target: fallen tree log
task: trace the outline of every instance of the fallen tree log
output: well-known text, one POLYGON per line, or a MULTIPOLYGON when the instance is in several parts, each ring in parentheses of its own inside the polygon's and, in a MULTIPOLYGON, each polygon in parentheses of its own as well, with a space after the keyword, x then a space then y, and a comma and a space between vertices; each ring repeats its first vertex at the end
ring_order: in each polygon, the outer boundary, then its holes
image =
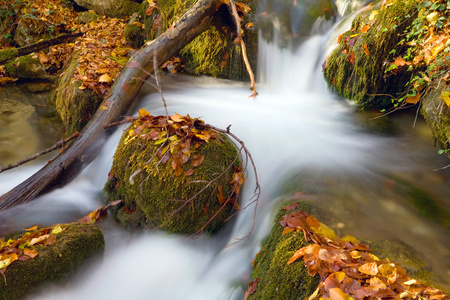
POLYGON ((84 34, 84 32, 76 32, 78 33, 67 34, 61 35, 57 37, 39 42, 34 44, 18 48, 13 48, 7 49, 0 51, 0 64, 2 64, 13 58, 18 57, 32 53, 46 48, 51 46, 69 42, 74 40, 84 34))
POLYGON ((207 29, 214 14, 223 3, 223 0, 199 0, 183 15, 177 23, 152 42, 137 52, 130 60, 117 79, 103 103, 108 108, 104 110, 98 110, 82 131, 77 139, 61 154, 19 185, 0 197, 0 211, 11 207, 29 202, 38 196, 63 186, 76 177, 98 154, 107 137, 113 133, 113 128, 104 129, 105 125, 116 121, 127 112, 144 81, 151 73, 201 33, 207 29))

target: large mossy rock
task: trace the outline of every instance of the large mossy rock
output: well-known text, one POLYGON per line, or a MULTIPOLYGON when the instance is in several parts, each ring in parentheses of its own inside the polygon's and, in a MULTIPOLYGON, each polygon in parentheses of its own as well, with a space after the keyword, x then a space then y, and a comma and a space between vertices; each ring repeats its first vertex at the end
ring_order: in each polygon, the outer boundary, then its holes
MULTIPOLYGON (((243 60, 242 51, 239 44, 234 44, 232 40, 236 37, 234 33, 236 30, 229 12, 224 5, 219 10, 216 14, 209 29, 204 32, 180 51, 179 57, 184 63, 184 71, 191 74, 198 75, 203 75, 236 80, 248 81, 249 77, 243 60)), ((147 17, 146 12, 149 4, 144 0, 139 11, 139 15, 142 19, 146 30, 145 35, 147 40, 153 39, 167 29, 187 11, 195 2, 194 0, 180 1, 182 0, 164 0, 158 2, 158 10, 155 9, 151 15, 147 17)), ((244 31, 244 40, 246 44, 247 52, 247 56, 254 72, 256 72, 258 36, 257 32, 254 28, 250 28, 244 31)), ((244 16, 243 21, 244 26, 250 22, 255 22, 256 8, 256 1, 249 1, 245 3, 252 9, 244 16)))
POLYGON ((65 278, 83 265, 87 259, 92 258, 102 253, 104 249, 104 239, 103 234, 99 228, 95 225, 74 223, 61 225, 65 230, 55 235, 57 240, 51 245, 39 245, 31 246, 31 250, 36 250, 39 255, 26 261, 16 260, 6 267, 4 274, 4 278, 0 281, 0 299, 10 300, 15 299, 24 299, 26 295, 44 286, 65 278))
POLYGON ((437 87, 432 87, 429 91, 422 99, 422 103, 421 112, 430 128, 432 132, 435 139, 435 144, 446 151, 450 151, 450 107, 445 104, 441 97, 441 89, 437 87))
POLYGON ((32 79, 30 80, 39 79, 45 79, 48 77, 44 66, 39 60, 27 55, 28 56, 23 56, 9 62, 5 64, 5 68, 11 77, 22 79, 32 79))
POLYGON ((340 38, 338 46, 327 59, 324 75, 326 80, 331 88, 341 95, 363 107, 385 107, 392 106, 393 99, 399 97, 400 93, 404 92, 405 84, 410 80, 411 72, 400 71, 395 75, 386 76, 385 72, 388 67, 387 61, 390 57, 391 50, 397 48, 397 45, 404 36, 405 29, 412 23, 417 12, 417 2, 410 0, 394 0, 389 2, 392 5, 381 8, 381 3, 374 5, 372 9, 363 11, 353 20, 352 29, 344 33, 340 38))
POLYGON ((75 53, 69 62, 67 67, 64 71, 59 80, 54 99, 57 113, 58 113, 66 128, 67 135, 69 135, 76 131, 80 131, 88 122, 99 106, 102 100, 100 96, 94 91, 90 89, 78 89, 82 84, 82 80, 74 80, 73 77, 79 65, 77 53, 75 53))
POLYGON ((288 265, 287 262, 298 249, 308 245, 305 240, 302 232, 297 232, 293 231, 282 235, 284 228, 279 222, 286 215, 298 210, 312 211, 311 205, 305 203, 299 202, 297 208, 293 210, 288 210, 280 209, 275 218, 273 227, 267 240, 253 262, 252 281, 258 281, 255 292, 248 297, 249 300, 262 299, 279 299, 290 300, 305 299, 311 295, 317 287, 319 283, 319 276, 311 277, 308 272, 302 261, 299 261, 288 265))
POLYGON ((127 0, 107 0, 109 1, 101 0, 74 0, 77 4, 87 9, 92 10, 101 15, 104 15, 110 17, 127 17, 131 16, 134 12, 138 11, 140 4, 136 2, 127 0))
POLYGON ((174 159, 172 153, 166 162, 157 155, 157 151, 168 147, 157 142, 140 138, 129 139, 130 133, 137 129, 132 125, 124 133, 115 154, 113 163, 105 189, 108 201, 121 199, 124 205, 116 211, 116 216, 120 223, 128 227, 158 228, 173 233, 185 233, 190 234, 202 231, 213 233, 222 227, 224 223, 234 212, 233 203, 222 205, 219 200, 221 195, 226 197, 232 193, 231 182, 235 171, 234 166, 238 167, 240 162, 236 148, 226 136, 216 133, 216 137, 196 148, 193 141, 188 149, 184 148, 182 155, 190 155, 189 159, 182 166, 182 173, 178 177, 173 170, 174 159), (197 158, 204 155, 204 160, 195 168, 197 158), (188 203, 184 202, 191 199, 188 203))

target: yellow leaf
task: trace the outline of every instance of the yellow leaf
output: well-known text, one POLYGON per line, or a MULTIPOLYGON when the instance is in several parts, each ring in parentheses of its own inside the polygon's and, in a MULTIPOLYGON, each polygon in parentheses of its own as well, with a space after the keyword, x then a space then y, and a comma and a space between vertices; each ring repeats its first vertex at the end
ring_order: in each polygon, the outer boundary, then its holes
POLYGON ((53 235, 54 234, 57 234, 63 231, 60 225, 57 226, 57 227, 52 230, 53 235))
POLYGON ((342 282, 344 279, 346 275, 345 272, 339 271, 340 272, 335 272, 334 275, 336 279, 340 282, 342 282))
POLYGON ((16 253, 12 253, 12 254, 1 255, 0 258, 0 269, 6 268, 7 266, 13 262, 18 259, 18 255, 16 253))
POLYGON ((443 92, 440 96, 441 99, 444 100, 444 101, 448 107, 449 105, 450 107, 450 92, 446 91, 447 92, 443 92))
POLYGON ((435 25, 438 20, 439 16, 439 13, 437 12, 433 12, 429 14, 426 17, 426 18, 431 25, 435 25))
POLYGON ((108 74, 103 74, 103 76, 102 74, 98 80, 98 82, 102 82, 109 83, 113 80, 112 79, 108 74))
POLYGON ((444 43, 442 43, 434 47, 431 51, 432 52, 432 56, 436 57, 438 53, 439 54, 444 48, 445 50, 445 46, 446 44, 444 43))
POLYGON ((373 10, 370 15, 369 18, 369 20, 373 21, 371 20, 375 19, 376 15, 378 14, 378 10, 373 10))
POLYGON ((141 117, 145 117, 150 115, 151 114, 144 109, 146 108, 141 108, 139 111, 138 116, 141 117))
POLYGON ((341 289, 337 287, 329 289, 330 299, 333 300, 347 300, 348 298, 348 294, 347 294, 341 289))

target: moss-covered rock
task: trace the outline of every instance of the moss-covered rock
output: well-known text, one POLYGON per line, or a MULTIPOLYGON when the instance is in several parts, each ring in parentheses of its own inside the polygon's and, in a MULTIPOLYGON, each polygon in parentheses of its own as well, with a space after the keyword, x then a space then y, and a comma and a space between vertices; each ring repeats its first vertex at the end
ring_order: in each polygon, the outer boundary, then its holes
POLYGON ((73 77, 76 71, 77 66, 79 66, 77 53, 75 53, 61 76, 57 86, 55 100, 56 109, 62 120, 65 125, 67 134, 69 135, 76 131, 80 131, 88 122, 99 106, 102 100, 100 96, 94 91, 90 89, 79 89, 82 83, 81 80, 74 80, 73 77))
POLYGON ((433 133, 435 139, 435 143, 442 149, 450 151, 450 109, 441 98, 441 88, 433 86, 429 91, 422 99, 422 103, 421 112, 430 128, 433 133))
MULTIPOLYGON (((248 74, 243 59, 240 46, 233 44, 234 34, 236 30, 229 13, 224 5, 216 14, 212 24, 208 30, 204 32, 188 45, 180 51, 179 55, 184 64, 184 71, 191 74, 200 75, 205 75, 236 80, 249 80, 248 74)), ((158 9, 153 11, 153 15, 147 16, 145 13, 148 7, 148 2, 143 2, 139 11, 139 15, 143 20, 145 27, 145 33, 146 39, 150 40, 158 36, 180 18, 196 1, 190 0, 186 1, 176 0, 164 0, 158 2, 158 9)), ((245 30, 244 39, 246 43, 248 58, 254 72, 256 72, 257 52, 257 32, 252 28, 245 30)), ((256 8, 255 1, 249 1, 245 3, 252 9, 244 16, 243 25, 251 22, 255 22, 256 8)))
POLYGON ((0 64, 2 64, 17 56, 18 54, 18 49, 16 48, 8 48, 10 49, 6 49, 0 50, 0 64))
POLYGON ((14 42, 21 47, 36 43, 41 39, 46 40, 52 37, 51 32, 47 30, 49 25, 45 22, 38 19, 30 19, 24 18, 20 18, 18 25, 14 33, 14 42))
POLYGON ((255 292, 247 298, 250 300, 261 299, 293 299, 305 299, 312 294, 319 284, 319 276, 311 277, 308 272, 302 261, 298 261, 288 265, 287 262, 297 250, 307 245, 302 232, 290 232, 282 235, 284 228, 279 223, 283 216, 298 210, 312 211, 311 205, 302 202, 298 202, 298 207, 294 210, 285 211, 281 208, 275 218, 273 227, 267 240, 258 254, 253 263, 252 280, 259 280, 255 292))
POLYGON ((363 107, 384 107, 391 106, 394 98, 398 98, 404 91, 405 84, 409 81, 412 73, 399 71, 396 75, 385 76, 385 71, 388 66, 387 62, 392 49, 396 48, 406 28, 412 23, 417 12, 417 2, 412 0, 392 0, 389 5, 381 8, 381 4, 374 5, 371 10, 367 10, 361 13, 353 20, 352 29, 344 33, 340 38, 339 45, 331 54, 327 60, 324 75, 326 80, 331 88, 337 91, 337 93, 353 101, 363 107))
POLYGON ((0 298, 9 300, 12 299, 23 299, 28 294, 46 285, 65 278, 75 270, 81 267, 86 260, 102 253, 104 248, 104 238, 102 232, 96 225, 91 225, 75 223, 71 224, 60 225, 63 228, 67 226, 67 229, 56 235, 56 241, 51 245, 35 245, 30 248, 38 252, 37 256, 26 261, 16 260, 6 267, 4 274, 4 278, 0 281, 0 298))
POLYGON ((116 211, 117 219, 126 226, 140 226, 148 228, 157 228, 176 233, 196 233, 209 222, 204 231, 212 233, 220 229, 233 212, 233 203, 222 206, 217 198, 220 193, 226 197, 232 192, 231 183, 234 171, 234 166, 239 166, 239 160, 236 160, 237 152, 234 146, 225 136, 217 134, 217 138, 213 139, 197 148, 191 143, 189 152, 190 158, 182 166, 183 170, 180 176, 175 175, 172 154, 166 163, 155 154, 162 149, 153 140, 148 141, 139 137, 129 140, 129 131, 135 129, 131 127, 124 133, 114 156, 113 164, 105 190, 109 202, 122 198, 124 205, 116 211), (199 166, 195 167, 192 176, 185 173, 192 168, 195 155, 204 155, 204 160, 199 166), (223 187, 223 194, 219 191, 223 187), (188 203, 184 202, 191 199, 188 203))
POLYGON ((140 4, 136 2, 127 0, 111 0, 107 1, 101 0, 74 0, 77 4, 87 9, 92 10, 101 15, 104 15, 110 17, 130 17, 133 13, 138 11, 140 4))
POLYGON ((102 18, 101 16, 92 11, 84 11, 78 13, 78 21, 81 23, 89 23, 98 20, 102 18))
POLYGON ((8 62, 5 66, 6 71, 8 72, 11 77, 23 79, 44 79, 48 77, 43 64, 39 60, 27 55, 28 56, 23 56, 16 59, 8 62))
POLYGON ((136 22, 138 22, 137 15, 135 13, 126 26, 124 30, 124 36, 125 40, 135 48, 139 48, 143 46, 145 38, 143 29, 139 26, 135 25, 136 22))

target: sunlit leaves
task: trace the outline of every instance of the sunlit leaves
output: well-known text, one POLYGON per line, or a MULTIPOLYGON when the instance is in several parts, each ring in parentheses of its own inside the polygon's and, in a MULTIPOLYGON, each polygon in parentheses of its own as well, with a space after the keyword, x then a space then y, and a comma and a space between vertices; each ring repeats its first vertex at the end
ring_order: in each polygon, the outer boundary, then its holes
POLYGON ((298 249, 287 262, 287 264, 298 263, 299 258, 303 260, 310 276, 319 275, 321 280, 317 290, 307 300, 320 299, 332 299, 336 300, 355 299, 387 299, 404 298, 427 299, 443 299, 447 297, 442 291, 428 287, 415 280, 408 277, 405 270, 386 259, 382 260, 371 253, 369 247, 364 244, 347 242, 337 238, 333 239, 317 234, 313 228, 317 228, 320 223, 314 218, 308 215, 303 211, 296 211, 283 217, 280 224, 290 231, 302 231, 307 242, 312 242, 308 246, 298 249))

